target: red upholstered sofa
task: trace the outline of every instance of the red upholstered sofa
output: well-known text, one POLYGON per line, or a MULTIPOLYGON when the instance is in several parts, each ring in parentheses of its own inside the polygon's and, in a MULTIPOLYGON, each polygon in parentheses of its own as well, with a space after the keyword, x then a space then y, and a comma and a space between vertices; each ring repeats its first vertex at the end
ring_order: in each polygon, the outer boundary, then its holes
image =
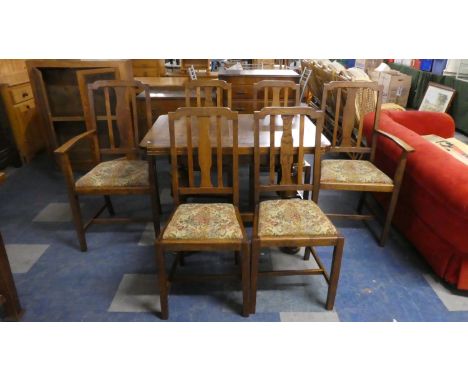
MULTIPOLYGON (((382 110, 379 128, 400 138, 416 149, 409 155, 405 175, 394 219, 394 225, 419 251, 438 275, 450 284, 454 284, 460 289, 468 289, 468 166, 459 161, 446 152, 424 139, 420 135, 435 134, 445 138, 454 136, 455 127, 453 119, 448 114, 428 112, 382 110)), ((400 153, 399 148, 387 139, 379 137, 376 152, 376 165, 389 175, 393 175, 400 153)), ((364 134, 369 142, 372 126, 373 114, 368 114, 364 121, 364 134)), ((388 199, 380 195, 378 201, 385 206, 388 199)))

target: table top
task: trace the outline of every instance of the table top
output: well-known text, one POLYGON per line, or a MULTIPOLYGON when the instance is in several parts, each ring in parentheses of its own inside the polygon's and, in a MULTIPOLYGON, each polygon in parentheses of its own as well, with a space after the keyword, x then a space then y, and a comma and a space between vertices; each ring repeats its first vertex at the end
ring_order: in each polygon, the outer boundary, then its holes
POLYGON ((185 84, 189 79, 186 75, 185 77, 135 77, 135 80, 147 85, 151 88, 161 88, 159 87, 167 88, 171 87, 180 88, 184 88, 185 84))
POLYGON ((287 69, 282 70, 274 69, 260 69, 232 70, 220 69, 218 73, 218 77, 235 76, 262 77, 301 77, 298 73, 293 70, 287 69))
MULTIPOLYGON (((140 147, 145 148, 150 155, 168 155, 170 152, 170 144, 168 115, 160 115, 153 126, 140 143, 140 147)), ((253 155, 254 147, 254 118, 253 114, 238 114, 239 146, 239 155, 253 155)), ((304 124, 304 153, 313 153, 315 145, 315 125, 306 116, 304 124)), ((260 132, 260 145, 262 153, 267 153, 270 146, 269 117, 267 117, 261 121, 260 132)), ((179 147, 186 147, 185 117, 176 121, 176 142, 179 147)), ((294 143, 294 147, 297 147, 299 139, 299 117, 293 118, 292 134, 294 143)), ((279 149, 282 132, 282 119, 278 116, 275 123, 278 128, 275 132, 275 145, 279 149)), ((223 147, 232 147, 232 136, 223 136, 223 147)), ((214 121, 210 136, 213 147, 216 145, 215 126, 217 126, 214 121)), ((322 133, 321 142, 322 149, 330 145, 330 142, 322 133)), ((194 129, 193 142, 195 148, 198 144, 198 138, 195 133, 197 129, 194 129)))

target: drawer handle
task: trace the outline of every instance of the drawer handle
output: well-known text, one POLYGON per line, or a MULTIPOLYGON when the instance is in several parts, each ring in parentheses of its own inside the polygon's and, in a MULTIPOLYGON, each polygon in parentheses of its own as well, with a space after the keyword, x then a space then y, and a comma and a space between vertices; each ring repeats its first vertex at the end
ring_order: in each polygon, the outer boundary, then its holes
POLYGON ((30 105, 26 105, 26 108, 29 109, 30 109, 30 105))
POLYGON ((22 94, 23 99, 24 98, 28 96, 28 94, 29 93, 25 92, 23 93, 22 94))

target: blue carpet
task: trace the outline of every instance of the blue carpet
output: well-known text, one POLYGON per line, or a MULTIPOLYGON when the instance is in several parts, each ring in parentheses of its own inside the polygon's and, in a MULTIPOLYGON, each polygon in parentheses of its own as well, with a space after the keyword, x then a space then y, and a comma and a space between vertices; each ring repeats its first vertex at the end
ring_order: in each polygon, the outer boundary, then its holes
MULTIPOLYGON (((160 321, 154 310, 138 311, 112 311, 111 306, 116 306, 117 293, 125 275, 155 276, 156 270, 153 247, 138 244, 146 227, 144 223, 93 226, 87 233, 88 252, 79 251, 76 235, 71 221, 32 221, 51 203, 67 203, 67 194, 63 177, 51 158, 42 155, 32 163, 10 172, 5 183, 0 188, 0 230, 7 246, 17 244, 44 244, 49 246, 27 273, 14 274, 19 296, 25 312, 23 321, 160 321)), ((468 321, 468 311, 449 311, 423 276, 433 272, 409 242, 393 230, 385 248, 379 247, 374 236, 382 227, 377 223, 335 221, 345 238, 344 255, 335 308, 340 321, 468 321)), ((195 284, 178 284, 173 287, 169 300, 171 321, 280 321, 280 312, 326 312, 323 306, 326 294, 325 283, 318 277, 295 277, 262 280, 259 286, 258 312, 246 319, 240 315, 240 283, 236 281, 195 284)), ((324 211, 353 211, 357 203, 357 194, 343 192, 321 192, 319 204, 324 211)), ((149 216, 149 199, 144 196, 112 197, 117 215, 149 216)), ((210 271, 232 268, 232 253, 221 256, 206 254, 187 258, 187 270, 199 267, 210 271)), ((158 303, 156 277, 154 289, 137 292, 143 283, 119 297, 123 303, 134 296, 158 303)), ((100 197, 82 197, 84 215, 89 217, 103 202, 100 197)), ((161 189, 168 189, 170 181, 167 162, 163 160, 158 162, 161 189)), ((241 181, 242 206, 246 205, 247 171, 242 168, 241 181)), ((328 267, 331 256, 331 248, 320 248, 319 253, 328 267)), ((171 211, 170 196, 163 206, 165 216, 171 211)), ((265 253, 265 263, 271 262, 271 254, 265 253)))

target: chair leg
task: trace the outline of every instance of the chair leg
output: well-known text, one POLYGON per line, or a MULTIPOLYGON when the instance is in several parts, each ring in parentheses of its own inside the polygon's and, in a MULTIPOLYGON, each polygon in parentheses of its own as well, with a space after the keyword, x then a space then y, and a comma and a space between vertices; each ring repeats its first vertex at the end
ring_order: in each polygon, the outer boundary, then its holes
POLYGON ((332 261, 330 278, 327 296, 326 305, 326 310, 333 310, 336 295, 339 278, 340 272, 343 249, 344 243, 344 239, 340 238, 334 248, 332 261))
MULTIPOLYGON (((311 184, 311 166, 306 166, 304 169, 305 174, 304 183, 307 184, 311 184)), ((310 196, 310 192, 309 190, 305 190, 303 195, 303 199, 305 200, 309 200, 310 196)))
POLYGON ((78 238, 81 252, 87 251, 87 245, 85 236, 85 232, 82 220, 81 209, 80 207, 78 195, 71 191, 69 191, 69 201, 71 209, 73 219, 78 238))
POLYGON ((158 267, 158 277, 160 293, 161 317, 162 320, 167 320, 169 315, 168 308, 168 284, 165 266, 164 252, 160 244, 157 242, 155 245, 157 265, 158 267))
POLYGON ((249 166, 249 209, 250 211, 254 211, 255 210, 254 193, 254 166, 255 165, 251 164, 249 166))
POLYGON ((306 248, 305 246, 304 257, 303 255, 303 260, 308 261, 310 259, 311 249, 308 245, 306 248))
MULTIPOLYGON (((243 303, 242 314, 244 317, 248 317, 250 312, 250 281, 250 250, 248 242, 245 242, 242 246, 242 283, 243 303)), ((238 254, 238 252, 235 253, 238 254)))
MULTIPOLYGON (((156 167, 156 160, 154 156, 148 155, 148 164, 149 178, 150 190, 152 206, 153 210, 159 214, 163 213, 160 200, 160 198, 158 179, 156 167)), ((159 226, 158 229, 159 231, 159 226)))
POLYGON ((150 195, 151 206, 152 212, 155 237, 158 238, 160 231, 160 222, 161 206, 159 194, 159 186, 158 186, 156 170, 155 165, 155 160, 153 156, 148 156, 148 169, 149 173, 150 195))
POLYGON ((358 204, 357 208, 357 212, 358 214, 362 214, 362 212, 365 202, 365 200, 367 193, 363 191, 361 194, 358 204))
POLYGON ((399 189, 394 189, 393 193, 392 194, 385 221, 381 237, 379 243, 379 245, 383 247, 388 237, 393 217, 395 211, 396 205, 398 199, 399 189))
POLYGON ((251 251, 251 285, 250 296, 251 314, 255 314, 256 308, 257 282, 258 278, 258 269, 260 253, 259 241, 255 239, 252 240, 251 251))
POLYGON ((235 265, 238 265, 239 263, 239 251, 235 251, 234 254, 234 259, 235 265))
POLYGON ((113 216, 115 215, 115 211, 109 195, 104 195, 105 203, 107 209, 110 215, 113 216))

